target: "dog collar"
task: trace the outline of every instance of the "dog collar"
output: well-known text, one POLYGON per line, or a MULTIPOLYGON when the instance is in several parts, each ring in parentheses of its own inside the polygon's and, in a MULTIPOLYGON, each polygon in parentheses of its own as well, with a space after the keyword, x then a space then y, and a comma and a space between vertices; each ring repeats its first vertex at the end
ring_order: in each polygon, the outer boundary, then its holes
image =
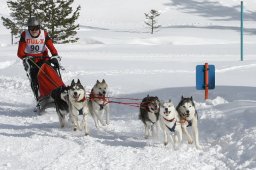
POLYGON ((172 122, 176 119, 174 118, 169 120, 165 118, 163 119, 168 122, 172 122))
POLYGON ((86 99, 86 97, 83 98, 79 101, 77 102, 84 102, 86 99))

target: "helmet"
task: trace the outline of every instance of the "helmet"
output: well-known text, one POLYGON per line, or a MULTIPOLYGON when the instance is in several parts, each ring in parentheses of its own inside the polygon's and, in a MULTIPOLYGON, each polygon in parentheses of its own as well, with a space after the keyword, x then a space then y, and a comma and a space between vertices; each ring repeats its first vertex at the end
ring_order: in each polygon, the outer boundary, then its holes
POLYGON ((35 26, 40 26, 40 22, 39 19, 36 18, 36 17, 32 17, 28 19, 27 25, 28 27, 35 26))

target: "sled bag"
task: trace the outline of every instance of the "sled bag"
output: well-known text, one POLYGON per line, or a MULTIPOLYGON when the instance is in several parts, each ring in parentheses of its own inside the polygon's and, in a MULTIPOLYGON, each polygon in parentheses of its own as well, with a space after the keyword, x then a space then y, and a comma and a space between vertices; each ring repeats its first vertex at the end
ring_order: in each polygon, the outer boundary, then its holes
POLYGON ((64 85, 63 81, 62 80, 57 73, 52 67, 47 64, 43 64, 40 69, 37 76, 38 80, 40 96, 42 97, 50 95, 51 92, 57 88, 64 85))

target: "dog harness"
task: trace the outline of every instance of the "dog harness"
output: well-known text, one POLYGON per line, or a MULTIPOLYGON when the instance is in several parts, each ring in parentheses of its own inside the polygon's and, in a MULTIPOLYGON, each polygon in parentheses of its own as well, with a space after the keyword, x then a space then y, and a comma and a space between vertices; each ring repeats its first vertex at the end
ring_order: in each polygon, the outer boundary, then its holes
POLYGON ((109 103, 108 99, 106 99, 105 95, 101 96, 98 95, 97 97, 93 91, 91 92, 89 97, 91 101, 95 101, 100 107, 100 110, 102 110, 106 104, 107 105, 109 103), (103 104, 101 104, 97 102, 97 99, 100 100, 104 101, 103 102, 103 104))
POLYGON ((164 123, 168 129, 172 132, 175 132, 176 125, 176 121, 175 120, 177 119, 174 118, 170 120, 169 120, 165 118, 163 119, 165 120, 164 123), (171 125, 172 124, 174 125, 171 125))

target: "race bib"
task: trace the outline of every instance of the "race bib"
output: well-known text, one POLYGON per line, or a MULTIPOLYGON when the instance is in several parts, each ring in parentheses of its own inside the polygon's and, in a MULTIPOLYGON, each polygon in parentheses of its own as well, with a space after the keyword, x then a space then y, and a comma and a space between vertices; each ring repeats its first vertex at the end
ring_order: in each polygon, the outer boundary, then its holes
POLYGON ((32 38, 32 37, 27 29, 25 36, 25 40, 27 45, 26 46, 25 53, 30 54, 34 54, 43 53, 45 50, 45 34, 43 30, 40 31, 40 35, 36 38, 32 38))

